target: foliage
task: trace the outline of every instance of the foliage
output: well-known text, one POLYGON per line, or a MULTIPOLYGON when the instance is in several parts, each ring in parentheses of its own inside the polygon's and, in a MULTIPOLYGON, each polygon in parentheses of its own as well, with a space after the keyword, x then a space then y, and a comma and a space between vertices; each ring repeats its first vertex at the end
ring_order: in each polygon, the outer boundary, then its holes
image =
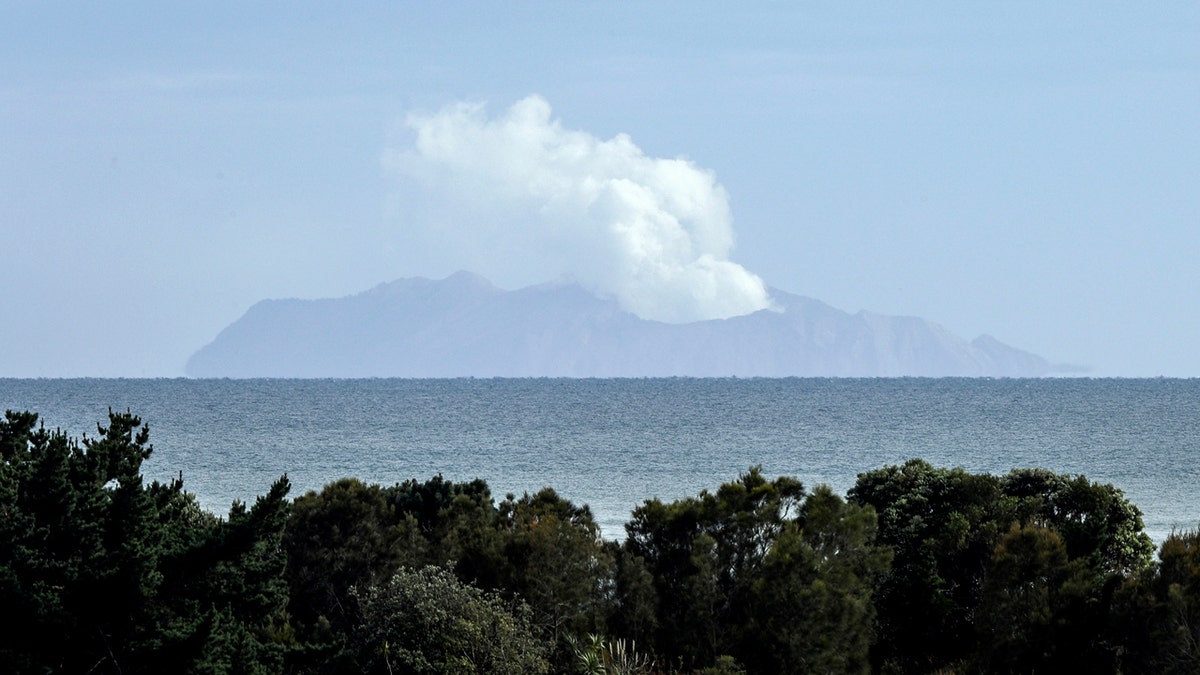
POLYGON ((294 501, 285 534, 284 543, 288 559, 287 577, 290 591, 289 611, 299 626, 308 627, 328 625, 344 628, 353 621, 352 604, 349 592, 355 586, 379 583, 386 579, 399 564, 396 548, 398 534, 392 523, 395 517, 382 489, 376 485, 368 486, 356 479, 342 479, 328 485, 319 493, 310 491, 294 501))
POLYGON ((714 664, 704 668, 699 671, 700 675, 745 675, 746 671, 732 656, 726 655, 719 655, 714 664))
POLYGON ((979 651, 974 662, 980 672, 1021 673, 1040 671, 1063 672, 1079 669, 1092 673, 1111 672, 1115 665, 1102 644, 1096 641, 1104 628, 1105 610, 1095 595, 1090 575, 1083 560, 1070 560, 1065 544, 1057 532, 1040 526, 1014 524, 995 549, 985 576, 983 597, 976 617, 979 651))
POLYGON ((438 476, 423 482, 409 480, 386 489, 346 478, 297 499, 286 533, 292 611, 303 637, 311 643, 322 643, 330 661, 321 667, 333 670, 347 633, 353 631, 358 620, 354 590, 380 584, 404 566, 450 566, 461 581, 528 602, 536 625, 556 646, 556 664, 569 659, 565 636, 602 629, 608 613, 613 561, 612 549, 604 543, 588 508, 575 506, 548 488, 519 499, 511 495, 496 506, 484 480, 455 483, 438 476))
POLYGON ((891 550, 874 545, 876 522, 873 509, 844 502, 826 486, 820 486, 806 499, 797 522, 784 529, 764 561, 761 572, 754 581, 746 642, 754 647, 743 652, 742 660, 753 673, 808 673, 819 672, 864 673, 869 671, 869 651, 873 638, 874 609, 870 592, 878 577, 889 568, 891 550))
POLYGON ((108 426, 97 426, 98 435, 77 441, 37 425, 36 414, 9 412, 0 424, 0 604, 12 629, 0 632, 0 670, 7 672, 42 672, 147 673, 192 670, 218 673, 279 671, 284 648, 270 628, 282 615, 286 598, 280 538, 287 511, 288 481, 283 477, 250 510, 236 503, 227 522, 200 511, 193 497, 182 490, 182 481, 145 486, 139 469, 151 453, 148 430, 135 415, 110 413, 108 426))
POLYGON ((1147 567, 1154 552, 1153 543, 1145 532, 1140 510, 1125 498, 1122 492, 1112 485, 1092 483, 1082 476, 1057 474, 1043 469, 1017 469, 1001 478, 1000 488, 1003 494, 1017 500, 1016 521, 1024 523, 1043 523, 1055 530, 1061 538, 1069 559, 1083 561, 1097 576, 1128 575, 1147 567))
POLYGON ((521 603, 511 607, 497 595, 461 582, 449 570, 429 565, 417 571, 402 567, 388 583, 355 593, 361 605, 362 623, 354 633, 364 673, 406 672, 416 675, 437 673, 517 675, 548 672, 547 645, 537 638, 529 609, 521 603))
POLYGON ((610 542, 605 545, 614 563, 611 594, 609 598, 609 614, 607 623, 612 633, 643 644, 654 644, 658 626, 658 599, 655 587, 655 579, 643 558, 632 551, 630 547, 610 542))
POLYGON ((546 488, 533 495, 523 495, 519 500, 510 495, 499 507, 504 544, 504 576, 501 580, 501 589, 530 603, 537 626, 555 645, 555 665, 560 667, 572 657, 567 636, 603 630, 607 613, 613 563, 611 550, 603 544, 599 530, 586 506, 578 507, 557 495, 553 489, 546 488))
POLYGON ((438 475, 426 481, 408 480, 384 490, 387 503, 394 511, 394 522, 400 534, 403 563, 410 566, 453 564, 460 578, 487 588, 495 588, 499 583, 497 565, 502 559, 499 513, 486 482, 480 479, 455 483, 438 475))
POLYGON ((714 666, 720 654, 729 655, 757 674, 824 671, 857 672, 866 668, 873 629, 871 595, 874 580, 887 568, 890 552, 874 545, 875 516, 872 508, 847 504, 824 486, 805 498, 801 483, 787 477, 769 481, 754 467, 735 482, 724 484, 715 492, 666 504, 652 499, 636 510, 627 528, 626 561, 643 561, 653 580, 658 610, 656 643, 659 653, 704 667, 714 666))
POLYGON ((1126 669, 1130 672, 1182 674, 1200 672, 1200 529, 1172 533, 1160 547, 1158 564, 1127 580, 1114 602, 1117 608, 1114 632, 1125 637, 1126 669))
POLYGON ((288 503, 286 476, 251 506, 235 502, 224 520, 202 510, 180 480, 144 485, 140 466, 151 454, 148 430, 130 413, 111 415, 95 436, 76 440, 38 425, 36 414, 8 412, 0 423, 0 593, 9 628, 0 632, 0 671, 121 673, 552 672, 638 673, 979 672, 1200 673, 1200 530, 1175 533, 1162 544, 1156 564, 1138 511, 1116 487, 1039 469, 1022 469, 998 476, 934 467, 918 459, 861 474, 845 501, 823 485, 808 493, 793 477, 768 480, 757 466, 711 492, 667 503, 652 498, 633 511, 623 542, 604 541, 588 507, 575 505, 549 488, 495 503, 485 481, 409 480, 386 488, 344 478, 288 503))
POLYGON ((584 675, 649 675, 654 672, 654 661, 649 655, 639 652, 635 642, 622 639, 611 640, 594 633, 588 633, 585 640, 581 641, 571 636, 567 639, 574 658, 575 671, 584 675))
MULTIPOLYGON (((1100 637, 1110 609, 1112 592, 1124 575, 1146 568, 1153 548, 1143 529, 1140 513, 1114 486, 1091 483, 1081 476, 1065 476, 1042 470, 1016 470, 1002 477, 934 467, 919 459, 861 474, 848 496, 852 502, 873 506, 879 514, 879 541, 893 548, 895 555, 891 571, 881 580, 876 597, 879 640, 874 659, 876 666, 907 672, 927 672, 973 661, 980 670, 1006 670, 1016 657, 1009 651, 995 651, 989 641, 1002 638, 998 630, 1032 630, 1042 621, 1069 624, 1071 631, 1058 631, 1057 638, 1077 649, 1075 659, 1097 672, 1116 667, 1118 648, 1100 637), (1010 585, 1028 588, 1030 574, 1036 582, 1028 594, 1005 595, 1010 585), (1036 606, 1041 618, 1029 616, 1036 606), (991 654, 996 662, 981 662, 991 654)), ((1042 650, 1027 663, 1046 669, 1058 653, 1042 650)))
POLYGON ((754 575, 787 521, 794 517, 804 493, 802 485, 790 477, 768 482, 757 466, 734 482, 721 485, 715 493, 703 492, 696 498, 688 498, 665 504, 654 498, 635 509, 628 525, 625 545, 632 556, 642 559, 653 577, 659 610, 656 643, 661 653, 681 657, 702 664, 711 664, 719 653, 728 653, 734 642, 733 628, 746 618, 746 601, 754 575))
POLYGON ((894 558, 890 571, 882 578, 875 595, 878 624, 877 664, 889 662, 903 672, 927 672, 968 657, 973 648, 971 618, 982 592, 981 574, 999 535, 993 513, 1000 496, 998 479, 987 475, 977 476, 958 469, 938 469, 920 460, 912 460, 901 466, 886 467, 860 475, 848 498, 854 503, 872 506, 878 514, 879 541, 893 548, 894 558))

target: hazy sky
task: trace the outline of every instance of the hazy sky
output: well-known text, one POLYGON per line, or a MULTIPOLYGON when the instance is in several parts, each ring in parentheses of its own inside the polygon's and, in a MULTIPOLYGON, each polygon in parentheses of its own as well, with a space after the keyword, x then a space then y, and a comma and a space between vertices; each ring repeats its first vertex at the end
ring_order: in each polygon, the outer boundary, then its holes
POLYGON ((1200 377, 1200 3, 759 3, 467 3, 63 3, 11 0, 0 12, 0 376, 177 376, 189 356, 261 298, 342 296, 394 279, 473 269, 507 288, 571 275, 642 313, 672 321, 764 307, 763 285, 814 297, 845 310, 923 316, 969 339, 983 333, 1056 361, 1090 366, 1094 375, 1200 377))

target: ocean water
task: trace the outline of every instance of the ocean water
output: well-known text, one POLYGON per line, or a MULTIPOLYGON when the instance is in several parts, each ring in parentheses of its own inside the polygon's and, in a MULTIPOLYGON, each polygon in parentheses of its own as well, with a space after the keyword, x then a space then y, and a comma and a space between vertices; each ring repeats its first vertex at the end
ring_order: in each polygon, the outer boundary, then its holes
POLYGON ((1017 467, 1039 467, 1115 484, 1142 509, 1149 534, 1159 542, 1173 529, 1200 524, 1200 379, 672 379, 239 380, 137 379, 0 380, 0 408, 38 411, 47 427, 92 436, 109 409, 134 411, 150 426, 154 453, 143 469, 147 479, 166 480, 182 472, 186 488, 208 509, 223 515, 235 498, 250 502, 282 474, 288 474, 297 495, 348 475, 384 485, 441 474, 454 481, 485 478, 497 499, 550 486, 569 499, 590 505, 606 537, 621 538, 631 510, 647 498, 675 499, 713 489, 757 464, 769 475, 795 475, 809 487, 824 482, 843 495, 861 472, 920 456, 936 466, 960 466, 970 471, 1002 473, 1017 467))

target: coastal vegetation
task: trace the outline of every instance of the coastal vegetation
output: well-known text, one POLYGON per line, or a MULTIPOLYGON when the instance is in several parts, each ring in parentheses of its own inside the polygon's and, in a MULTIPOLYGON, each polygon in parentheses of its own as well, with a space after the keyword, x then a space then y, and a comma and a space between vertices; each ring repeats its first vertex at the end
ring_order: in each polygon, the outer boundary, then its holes
POLYGON ((152 453, 147 426, 131 413, 113 413, 94 435, 77 439, 43 428, 34 412, 8 412, 0 422, 0 603, 8 625, 0 634, 0 671, 18 673, 749 673, 1192 673, 1200 670, 1200 533, 1174 532, 1155 550, 1136 507, 1114 486, 1038 469, 1019 469, 1000 476, 932 466, 920 459, 863 472, 846 496, 787 477, 768 478, 757 466, 708 492, 669 502, 649 498, 632 512, 621 541, 603 538, 590 510, 546 488, 534 494, 493 496, 485 481, 453 482, 440 476, 383 486, 345 477, 292 499, 284 476, 251 505, 235 502, 223 518, 202 510, 180 481, 144 483, 140 466, 152 453))

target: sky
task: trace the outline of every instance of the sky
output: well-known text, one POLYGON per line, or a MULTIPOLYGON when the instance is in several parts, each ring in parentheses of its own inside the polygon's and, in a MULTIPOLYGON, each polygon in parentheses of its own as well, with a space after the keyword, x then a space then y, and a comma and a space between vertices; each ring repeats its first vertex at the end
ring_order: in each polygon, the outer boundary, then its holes
POLYGON ((1200 3, 1125 3, 711 3, 705 2, 439 3, 181 2, 68 3, 9 0, 0 11, 0 377, 181 377, 187 358, 262 299, 341 297, 396 279, 474 270, 506 289, 569 277, 641 315, 670 322, 719 317, 770 307, 770 287, 819 299, 840 309, 925 317, 968 339, 983 334, 1095 375, 1200 377, 1200 3))

